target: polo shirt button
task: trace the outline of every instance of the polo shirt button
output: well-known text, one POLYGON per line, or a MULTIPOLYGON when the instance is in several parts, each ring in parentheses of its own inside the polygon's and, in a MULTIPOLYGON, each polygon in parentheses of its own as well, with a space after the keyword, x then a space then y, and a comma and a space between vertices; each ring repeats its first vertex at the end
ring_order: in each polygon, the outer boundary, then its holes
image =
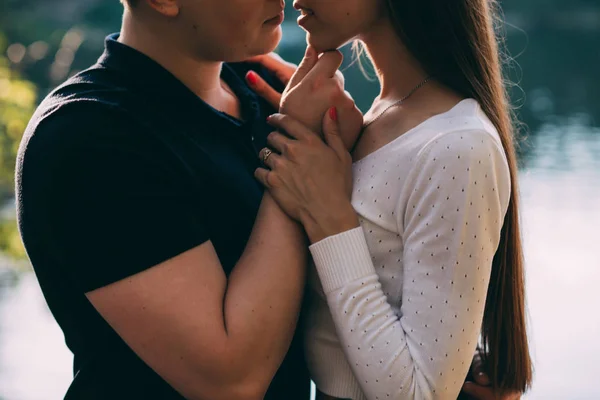
POLYGON ((255 137, 253 136, 251 136, 251 140, 254 141, 255 141, 255 137))

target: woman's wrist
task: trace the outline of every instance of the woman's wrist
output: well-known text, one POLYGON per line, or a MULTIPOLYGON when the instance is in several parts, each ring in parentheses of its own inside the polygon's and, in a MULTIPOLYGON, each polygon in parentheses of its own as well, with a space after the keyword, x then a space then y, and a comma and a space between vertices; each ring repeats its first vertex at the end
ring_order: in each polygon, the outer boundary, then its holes
POLYGON ((301 222, 306 232, 311 244, 316 243, 328 237, 351 230, 360 226, 357 214, 349 201, 347 203, 335 208, 335 212, 325 212, 317 214, 316 213, 304 212, 301 217, 301 222))

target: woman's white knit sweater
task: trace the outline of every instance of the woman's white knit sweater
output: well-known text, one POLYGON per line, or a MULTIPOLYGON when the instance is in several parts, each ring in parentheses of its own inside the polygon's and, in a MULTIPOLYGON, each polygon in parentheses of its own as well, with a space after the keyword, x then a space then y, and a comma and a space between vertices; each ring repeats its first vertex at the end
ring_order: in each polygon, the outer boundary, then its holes
POLYGON ((340 398, 377 400, 392 399, 456 399, 470 366, 479 336, 493 258, 498 245, 511 191, 509 167, 497 132, 474 99, 466 99, 449 111, 429 119, 353 165, 354 183, 352 203, 359 216, 361 227, 325 239, 310 246, 315 266, 310 277, 310 293, 306 324, 306 355, 313 380, 322 392, 340 398))

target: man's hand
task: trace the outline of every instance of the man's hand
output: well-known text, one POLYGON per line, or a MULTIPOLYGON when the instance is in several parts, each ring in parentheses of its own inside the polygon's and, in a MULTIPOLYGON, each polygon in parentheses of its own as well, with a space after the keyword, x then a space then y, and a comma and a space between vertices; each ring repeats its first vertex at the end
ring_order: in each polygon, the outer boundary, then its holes
POLYGON ((484 400, 518 400, 522 397, 520 393, 511 393, 502 395, 494 391, 494 389, 490 386, 491 381, 484 370, 483 363, 480 353, 476 351, 471 367, 470 376, 472 376, 475 381, 465 381, 460 398, 463 398, 463 394, 467 394, 469 399, 484 400))

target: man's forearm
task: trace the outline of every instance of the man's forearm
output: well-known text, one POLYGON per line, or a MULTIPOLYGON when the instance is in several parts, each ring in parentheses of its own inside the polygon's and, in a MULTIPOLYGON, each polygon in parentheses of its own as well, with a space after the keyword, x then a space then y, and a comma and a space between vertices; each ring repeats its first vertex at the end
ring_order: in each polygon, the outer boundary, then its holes
POLYGON ((254 372, 265 375, 269 381, 278 368, 288 349, 293 336, 297 321, 305 283, 305 274, 307 259, 307 247, 304 234, 299 224, 288 218, 267 192, 263 199, 252 234, 245 250, 229 279, 224 304, 224 317, 228 338, 234 342, 241 353, 241 367, 245 364, 254 372))

